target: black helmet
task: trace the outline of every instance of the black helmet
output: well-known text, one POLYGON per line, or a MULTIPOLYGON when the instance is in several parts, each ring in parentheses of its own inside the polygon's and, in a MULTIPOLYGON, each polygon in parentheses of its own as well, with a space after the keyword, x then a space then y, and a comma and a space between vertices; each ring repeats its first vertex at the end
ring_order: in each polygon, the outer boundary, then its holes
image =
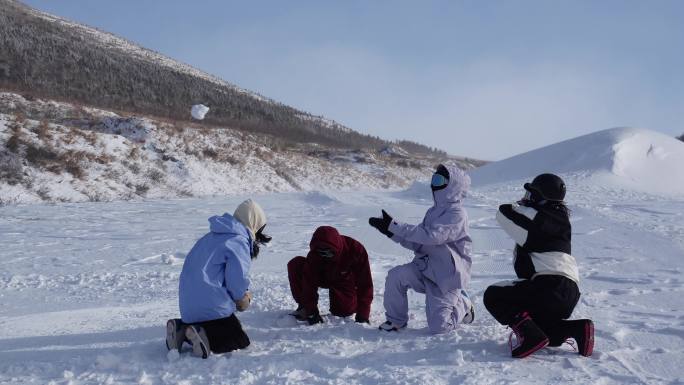
POLYGON ((532 183, 525 183, 523 188, 533 194, 538 194, 543 199, 549 201, 563 201, 566 193, 566 187, 564 181, 558 176, 553 174, 545 173, 546 174, 541 174, 533 179, 532 183))

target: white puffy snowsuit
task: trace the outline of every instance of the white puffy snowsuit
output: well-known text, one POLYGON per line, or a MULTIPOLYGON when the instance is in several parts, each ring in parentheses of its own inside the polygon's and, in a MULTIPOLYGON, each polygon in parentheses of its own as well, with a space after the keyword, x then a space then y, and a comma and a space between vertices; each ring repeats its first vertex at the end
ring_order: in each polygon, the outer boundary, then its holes
POLYGON ((428 326, 431 333, 437 334, 454 330, 457 324, 461 322, 472 304, 463 291, 469 283, 472 262, 471 255, 471 238, 468 232, 468 216, 461 203, 470 185, 470 177, 455 166, 446 166, 450 177, 447 187, 433 192, 434 204, 426 213, 422 223, 415 225, 403 224, 393 220, 388 229, 395 235, 390 239, 415 252, 415 257, 411 263, 394 267, 388 273, 385 284, 384 303, 387 319, 396 325, 405 325, 408 320, 408 307, 407 292, 409 288, 426 295, 426 311, 428 326))

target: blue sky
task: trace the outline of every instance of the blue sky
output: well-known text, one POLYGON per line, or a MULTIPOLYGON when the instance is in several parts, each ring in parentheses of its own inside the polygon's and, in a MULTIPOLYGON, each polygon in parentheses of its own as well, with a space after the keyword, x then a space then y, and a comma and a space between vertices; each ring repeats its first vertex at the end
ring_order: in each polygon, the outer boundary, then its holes
POLYGON ((113 33, 225 79, 230 82, 298 108, 334 119, 356 130, 390 139, 409 139, 440 148, 457 155, 496 160, 590 132, 618 126, 650 128, 673 136, 684 133, 684 2, 680 1, 366 1, 155 1, 31 0, 24 2, 39 9, 113 33))

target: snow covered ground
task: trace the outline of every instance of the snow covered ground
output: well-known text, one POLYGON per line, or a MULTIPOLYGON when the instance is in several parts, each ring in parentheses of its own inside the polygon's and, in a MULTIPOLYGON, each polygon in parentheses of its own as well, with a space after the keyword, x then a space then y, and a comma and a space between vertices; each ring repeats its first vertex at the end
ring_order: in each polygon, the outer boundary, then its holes
MULTIPOLYGON (((0 208, 0 245, 3 268, 0 277, 0 384, 278 384, 311 383, 361 384, 538 383, 630 383, 671 384, 684 382, 684 299, 683 224, 684 200, 662 201, 646 196, 636 202, 630 195, 622 206, 596 197, 581 205, 573 205, 574 250, 580 265, 582 298, 573 316, 594 318, 597 327, 595 355, 586 360, 567 348, 548 349, 526 360, 509 359, 506 329, 493 321, 481 304, 482 291, 492 282, 512 277, 511 243, 493 219, 497 203, 518 198, 520 192, 498 187, 479 188, 467 202, 475 245, 474 277, 470 291, 478 306, 476 322, 446 336, 428 335, 421 295, 409 295, 412 318, 408 330, 395 335, 381 334, 375 327, 383 321, 382 290, 387 269, 409 260, 411 256, 368 226, 366 218, 384 208, 402 220, 418 221, 429 203, 427 187, 422 193, 346 193, 333 196, 320 193, 269 194, 255 197, 265 208, 275 242, 262 253, 252 269, 254 306, 240 316, 253 344, 247 350, 200 360, 185 353, 178 358, 167 354, 163 340, 165 319, 177 316, 177 281, 185 253, 207 227, 207 216, 232 210, 244 197, 163 201, 16 206, 0 208), (291 257, 304 253, 314 228, 328 223, 366 244, 371 257, 375 291, 370 327, 355 324, 352 320, 334 318, 316 327, 292 325, 284 315, 293 308, 286 277, 286 263, 291 257)), ((582 192, 571 187, 570 202, 582 192)))
MULTIPOLYGON (((528 169, 513 180, 491 180, 476 187, 467 202, 475 253, 470 294, 476 305, 476 321, 448 335, 432 336, 427 331, 422 295, 410 294, 410 328, 396 334, 381 333, 375 328, 384 320, 382 302, 385 274, 392 266, 409 261, 412 256, 367 225, 367 218, 384 208, 401 220, 417 223, 431 202, 428 186, 419 184, 404 192, 278 193, 255 195, 267 213, 273 241, 253 265, 252 282, 254 297, 251 309, 239 315, 253 344, 246 350, 200 360, 187 354, 168 354, 164 345, 164 322, 177 314, 177 281, 186 251, 207 229, 207 217, 232 211, 247 195, 219 198, 8 206, 0 208, 0 384, 437 384, 562 383, 585 384, 684 384, 684 195, 633 190, 611 178, 593 178, 602 163, 596 160, 580 170, 565 171, 573 230, 573 253, 579 262, 582 297, 572 317, 590 317, 596 322, 596 343, 593 357, 583 359, 568 346, 548 349, 522 360, 511 360, 507 341, 509 330, 497 324, 482 306, 482 293, 489 283, 512 278, 511 251, 513 245, 493 218, 499 204, 520 198, 524 179, 537 172, 530 163, 514 163, 528 169), (371 259, 375 290, 370 325, 356 325, 353 320, 330 317, 326 324, 311 327, 295 325, 285 315, 294 308, 286 278, 286 264, 291 257, 305 253, 313 229, 326 223, 366 244, 371 259)), ((474 171, 474 180, 482 180, 492 168, 513 169, 512 163, 506 161, 474 171)), ((325 294, 320 309, 327 309, 325 294)))

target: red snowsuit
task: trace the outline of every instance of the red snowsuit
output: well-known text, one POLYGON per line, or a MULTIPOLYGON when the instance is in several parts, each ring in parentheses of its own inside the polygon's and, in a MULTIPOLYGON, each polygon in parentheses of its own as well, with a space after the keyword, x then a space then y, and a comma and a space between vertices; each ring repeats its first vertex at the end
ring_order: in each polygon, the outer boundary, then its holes
POLYGON ((295 301, 305 309, 309 315, 318 311, 318 287, 329 289, 330 303, 330 312, 334 315, 344 317, 356 313, 356 319, 368 320, 373 296, 373 286, 367 252, 362 244, 349 237, 340 235, 334 227, 322 226, 315 231, 310 243, 310 250, 307 257, 297 256, 288 263, 288 274, 291 290, 295 301), (335 253, 332 258, 322 257, 316 250, 329 248, 335 253))

